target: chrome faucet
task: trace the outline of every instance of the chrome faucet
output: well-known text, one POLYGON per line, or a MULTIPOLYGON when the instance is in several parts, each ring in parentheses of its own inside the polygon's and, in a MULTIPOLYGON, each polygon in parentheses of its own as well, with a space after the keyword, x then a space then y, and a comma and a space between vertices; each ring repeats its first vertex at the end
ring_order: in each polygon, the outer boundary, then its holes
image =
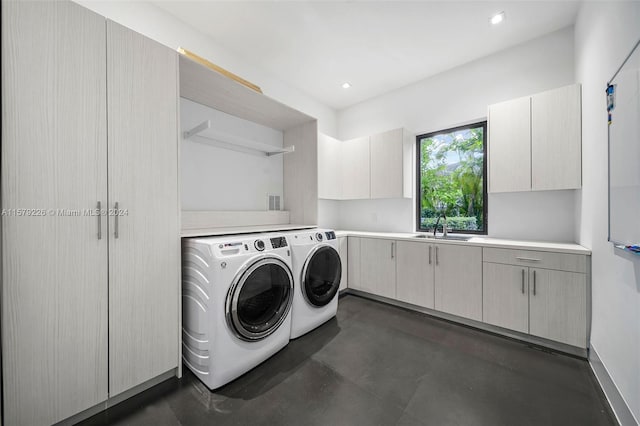
POLYGON ((436 237, 437 229, 441 218, 443 218, 444 219, 443 224, 443 237, 445 237, 446 238, 448 234, 447 229, 447 220, 446 215, 443 211, 438 217, 436 223, 434 227, 434 238, 436 237))

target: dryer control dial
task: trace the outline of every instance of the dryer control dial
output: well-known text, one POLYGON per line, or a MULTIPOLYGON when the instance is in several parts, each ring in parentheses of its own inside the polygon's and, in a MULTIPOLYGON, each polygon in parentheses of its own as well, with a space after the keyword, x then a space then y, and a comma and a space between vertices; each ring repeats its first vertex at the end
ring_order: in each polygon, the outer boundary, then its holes
POLYGON ((323 237, 322 233, 317 233, 316 236, 317 241, 323 241, 323 237))
POLYGON ((254 246, 258 251, 262 251, 265 249, 265 245, 264 241, 260 240, 255 240, 254 245, 254 246))

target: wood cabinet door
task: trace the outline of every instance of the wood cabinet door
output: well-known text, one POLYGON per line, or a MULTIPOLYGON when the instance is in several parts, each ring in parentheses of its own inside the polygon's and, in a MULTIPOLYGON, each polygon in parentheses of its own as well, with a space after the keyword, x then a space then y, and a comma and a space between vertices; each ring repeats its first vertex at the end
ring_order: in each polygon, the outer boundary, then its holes
POLYGON ((318 198, 340 200, 342 197, 342 157, 341 146, 342 142, 327 135, 319 134, 318 139, 318 198))
POLYGON ((483 322, 508 329, 528 334, 529 328, 529 313, 528 268, 519 266, 490 263, 484 262, 483 267, 483 322))
POLYGON ((489 131, 488 152, 488 191, 492 193, 504 192, 531 191, 531 130, 530 97, 524 97, 489 106, 489 112, 488 127, 489 131))
POLYGON ((342 197, 347 200, 352 199, 366 199, 370 198, 370 150, 369 137, 365 137, 344 141, 341 146, 342 158, 342 197))
POLYGON ((432 245, 419 242, 397 241, 396 268, 396 298, 401 301, 419 306, 434 309, 434 250, 432 245))
POLYGON ((482 321, 482 248, 451 244, 434 244, 435 257, 435 309, 440 311, 475 320, 482 321))
POLYGON ((579 83, 534 95, 531 99, 531 136, 532 190, 556 190, 581 188, 581 87, 579 83))
POLYGON ((347 279, 349 288, 361 289, 361 279, 360 275, 361 253, 360 254, 361 240, 359 237, 348 237, 347 250, 348 256, 348 262, 347 279))
POLYGON ((529 290, 530 334, 552 340, 583 348, 586 347, 587 337, 586 333, 587 329, 586 317, 587 307, 587 291, 586 274, 579 273, 530 268, 529 277, 530 286, 529 290))
POLYGON ((402 128, 389 131, 371 136, 370 141, 370 196, 372 199, 379 198, 402 198, 404 194, 403 190, 404 178, 404 155, 403 147, 404 145, 402 128))
POLYGON ((109 200, 110 209, 118 203, 122 216, 110 216, 109 283, 109 343, 110 395, 114 396, 176 367, 179 361, 180 243, 178 200, 177 52, 109 20, 107 27, 109 200))
POLYGON ((349 268, 348 249, 348 237, 339 237, 338 240, 339 253, 340 257, 342 270, 340 286, 340 290, 348 289, 348 272, 349 268))
POLYGON ((106 218, 88 210, 96 208, 99 201, 107 207, 105 19, 72 2, 8 2, 2 2, 2 145, 1 161, 2 226, 2 343, 4 423, 8 425, 42 425, 56 423, 106 400, 108 390, 107 373, 107 255, 106 218), (22 214, 12 209, 35 209, 22 214), (99 219, 103 234, 98 238, 99 219))
POLYGON ((395 257, 396 245, 395 240, 367 238, 360 238, 360 289, 373 294, 389 298, 396 298, 396 261, 395 257))

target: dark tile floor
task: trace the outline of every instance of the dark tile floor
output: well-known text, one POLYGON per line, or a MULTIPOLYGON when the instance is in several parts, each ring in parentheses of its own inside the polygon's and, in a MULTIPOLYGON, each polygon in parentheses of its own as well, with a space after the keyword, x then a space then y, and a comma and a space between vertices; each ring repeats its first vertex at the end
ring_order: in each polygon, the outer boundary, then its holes
POLYGON ((616 424, 586 361, 537 349, 522 343, 354 296, 340 298, 338 317, 318 329, 294 341, 269 360, 230 384, 212 393, 185 368, 184 378, 167 381, 86 421, 85 425, 117 424, 122 425, 366 425, 564 425, 612 425, 616 424))

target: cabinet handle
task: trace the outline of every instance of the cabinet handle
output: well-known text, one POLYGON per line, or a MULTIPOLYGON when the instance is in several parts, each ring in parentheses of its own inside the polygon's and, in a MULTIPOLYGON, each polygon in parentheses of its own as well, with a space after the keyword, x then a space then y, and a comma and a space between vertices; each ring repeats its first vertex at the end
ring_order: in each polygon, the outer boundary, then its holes
POLYGON ((525 292, 525 271, 526 270, 522 269, 522 294, 526 293, 525 292))
POLYGON ((538 262, 542 260, 537 258, 521 257, 516 257, 516 259, 524 261, 527 261, 538 262))
POLYGON ((430 266, 432 263, 432 246, 429 246, 429 249, 428 260, 430 266))
POLYGON ((395 243, 393 241, 391 244, 391 257, 393 260, 394 256, 394 247, 395 243))
POLYGON ((536 293, 536 272, 534 269, 533 274, 533 294, 535 297, 536 293))
POLYGON ((119 236, 119 226, 118 221, 119 223, 118 217, 119 203, 117 202, 116 201, 114 207, 115 213, 114 211, 115 216, 114 223, 114 236, 116 240, 119 236))
POLYGON ((97 239, 100 240, 102 239, 101 218, 101 203, 99 200, 97 203, 97 218, 98 222, 97 239))
POLYGON ((435 264, 438 265, 439 265, 439 248, 437 245, 435 248, 435 264))

